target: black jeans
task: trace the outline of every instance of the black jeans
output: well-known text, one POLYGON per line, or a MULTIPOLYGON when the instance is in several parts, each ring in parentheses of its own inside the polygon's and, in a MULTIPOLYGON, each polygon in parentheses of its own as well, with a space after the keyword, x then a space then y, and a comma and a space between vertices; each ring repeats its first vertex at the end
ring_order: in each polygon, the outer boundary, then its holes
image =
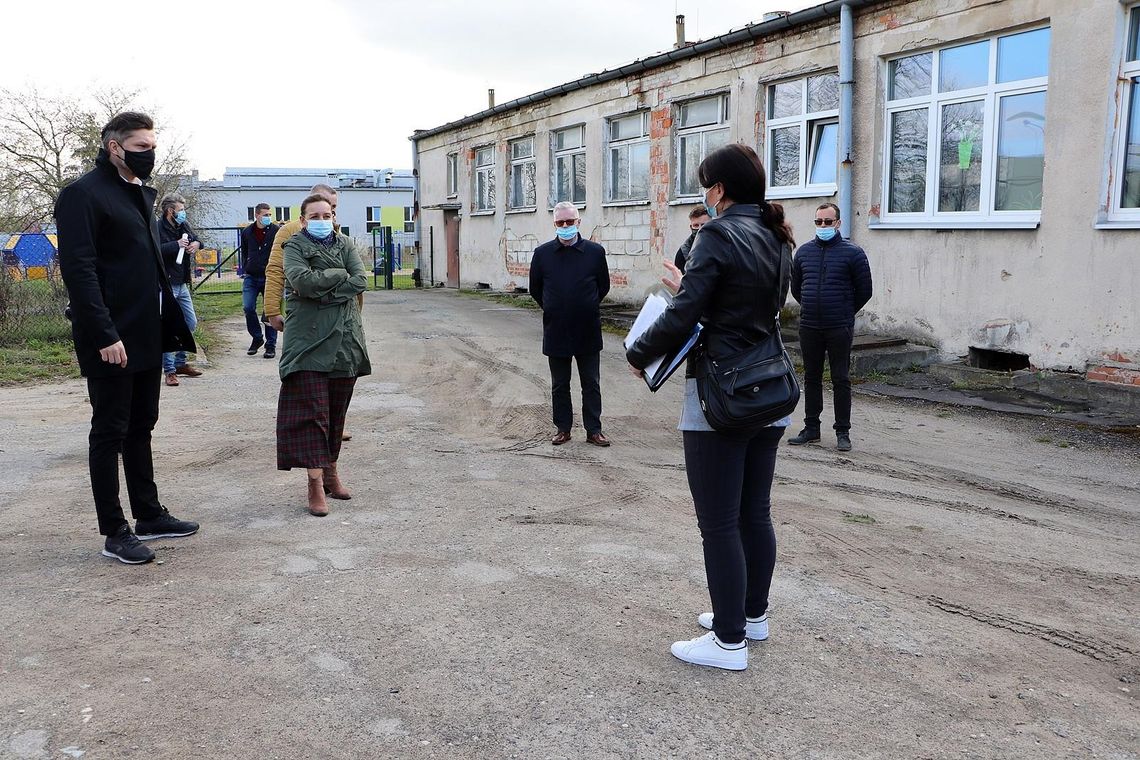
POLYGON ((823 366, 825 353, 830 363, 835 421, 833 427, 836 432, 846 432, 850 431, 851 399, 851 386, 849 372, 853 331, 851 327, 820 329, 800 327, 799 334, 804 367, 805 427, 818 429, 821 425, 820 416, 823 409, 823 366))
POLYGON ((151 433, 158 419, 162 372, 159 368, 124 375, 87 379, 92 416, 89 438, 89 468, 100 533, 110 536, 127 523, 119 499, 118 461, 121 454, 132 515, 137 520, 153 519, 162 512, 154 479, 151 446, 151 433))
POLYGON ((744 641, 746 617, 759 617, 766 612, 776 554, 776 540, 770 514, 770 494, 779 442, 784 432, 783 427, 767 427, 752 435, 735 436, 714 432, 685 431, 683 435, 686 470, 702 538, 706 573, 714 616, 713 629, 722 643, 733 644, 744 641))
POLYGON ((573 425, 573 408, 570 389, 572 359, 576 362, 582 391, 582 413, 583 425, 588 434, 598 433, 602 432, 601 421, 602 408, 600 386, 600 353, 590 353, 569 357, 548 357, 552 383, 553 422, 558 431, 569 432, 573 425))

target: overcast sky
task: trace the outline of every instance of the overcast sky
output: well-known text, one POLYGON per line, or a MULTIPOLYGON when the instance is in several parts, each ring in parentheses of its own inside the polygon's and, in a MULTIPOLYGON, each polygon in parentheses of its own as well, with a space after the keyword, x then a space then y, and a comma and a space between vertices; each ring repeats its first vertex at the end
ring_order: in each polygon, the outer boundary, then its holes
POLYGON ((5 5, 0 87, 19 89, 33 84, 43 92, 80 95, 102 85, 141 89, 166 119, 164 125, 189 142, 191 162, 205 178, 220 177, 226 166, 374 168, 412 168, 409 136, 414 129, 433 127, 486 108, 488 87, 494 87, 499 103, 672 47, 675 13, 686 14, 688 40, 704 39, 759 20, 767 11, 796 11, 821 0, 584 0, 557 3, 531 0, 343 0, 252 2, 245 0, 211 0, 153 5, 79 3, 56 0, 21 1, 5 5))

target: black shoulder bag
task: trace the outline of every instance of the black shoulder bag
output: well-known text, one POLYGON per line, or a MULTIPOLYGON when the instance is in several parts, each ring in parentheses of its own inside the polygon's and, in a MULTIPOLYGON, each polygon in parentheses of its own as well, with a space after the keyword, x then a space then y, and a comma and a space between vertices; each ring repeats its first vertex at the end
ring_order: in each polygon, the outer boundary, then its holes
POLYGON ((794 367, 783 344, 779 325, 780 294, 784 293, 785 257, 781 250, 779 274, 773 311, 776 315, 773 330, 757 343, 733 356, 714 358, 705 347, 697 358, 696 371, 697 388, 702 409, 710 426, 720 432, 728 433, 749 431, 768 425, 792 413, 799 402, 800 388, 794 367))

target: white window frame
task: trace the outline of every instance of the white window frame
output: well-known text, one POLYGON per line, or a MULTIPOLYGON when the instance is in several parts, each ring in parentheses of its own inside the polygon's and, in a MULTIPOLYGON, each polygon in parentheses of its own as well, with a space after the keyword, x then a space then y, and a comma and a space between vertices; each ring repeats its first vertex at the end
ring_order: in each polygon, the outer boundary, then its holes
POLYGON ((1116 128, 1113 138, 1112 169, 1110 174, 1109 203, 1106 221, 1112 226, 1131 228, 1140 227, 1140 208, 1127 208, 1122 206, 1124 185, 1124 173, 1127 156, 1128 132, 1132 108, 1140 108, 1140 98, 1134 98, 1134 92, 1140 96, 1140 45, 1135 52, 1136 58, 1129 60, 1134 24, 1140 24, 1140 4, 1132 4, 1124 7, 1124 42, 1120 58, 1122 62, 1118 81, 1121 89, 1117 100, 1120 104, 1119 117, 1115 120, 1116 128))
POLYGON ((473 215, 485 215, 494 214, 497 203, 495 175, 496 161, 495 156, 497 147, 493 143, 478 146, 474 148, 473 153, 472 192, 471 203, 473 215), (478 191, 480 177, 486 177, 489 189, 488 206, 480 206, 482 199, 478 191), (482 151, 489 151, 490 161, 479 165, 479 156, 482 151))
POLYGON ((447 198, 454 198, 458 196, 458 176, 459 154, 457 152, 447 154, 446 159, 446 194, 447 198))
POLYGON ((371 234, 374 229, 378 229, 383 227, 382 216, 382 206, 368 206, 366 209, 366 234, 371 234))
POLYGON ((278 206, 274 208, 274 213, 275 221, 279 223, 282 222, 286 222, 290 221, 291 213, 291 207, 287 206, 283 207, 278 206))
POLYGON ((684 168, 681 158, 682 137, 693 135, 701 135, 701 150, 700 157, 702 161, 707 154, 704 133, 723 130, 728 132, 728 142, 731 142, 731 100, 728 92, 720 92, 687 99, 675 103, 675 114, 674 121, 677 126, 674 136, 674 154, 675 171, 673 181, 673 196, 675 202, 691 202, 701 198, 701 194, 685 194, 681 192, 684 168), (719 98, 718 121, 712 124, 684 128, 680 126, 681 107, 712 98, 719 98))
POLYGON ((615 198, 613 183, 613 157, 615 151, 624 151, 628 164, 630 147, 650 144, 649 131, 650 112, 645 110, 610 117, 605 120, 606 139, 604 151, 605 191, 605 203, 621 205, 649 203, 650 172, 648 166, 646 170, 646 195, 642 197, 632 197, 632 172, 625 197, 615 198), (613 123, 636 116, 641 117, 641 136, 612 140, 613 123))
POLYGON ((415 233, 414 206, 404 206, 404 226, 403 233, 415 233))
MULTIPOLYGON (((567 201, 572 202, 578 209, 585 208, 588 195, 588 173, 586 180, 583 184, 583 196, 581 200, 558 197, 559 189, 557 185, 557 172, 559 159, 569 159, 572 171, 573 169, 575 156, 580 156, 582 161, 586 162, 586 136, 585 123, 560 128, 552 131, 550 137, 551 152, 549 208, 553 209, 558 202, 567 201), (573 148, 557 149, 557 139, 558 135, 572 130, 579 130, 581 134, 581 146, 573 148)), ((572 197, 574 184, 572 178, 571 185, 571 195, 572 197)))
MULTIPOLYGON (((1041 211, 994 210, 999 129, 998 116, 1002 97, 1048 92, 1048 76, 1002 83, 996 83, 999 39, 1051 27, 1041 25, 976 39, 962 40, 925 51, 909 51, 904 55, 895 55, 884 61, 882 82, 885 104, 885 118, 883 124, 881 196, 879 221, 868 226, 875 228, 960 229, 1000 228, 1031 229, 1040 226, 1041 211), (983 103, 982 157, 979 211, 941 212, 937 210, 941 168, 940 160, 942 107, 949 105, 979 101, 983 103), (927 108, 927 148, 925 208, 923 212, 889 212, 892 150, 892 114, 927 108), (941 51, 985 41, 989 41, 988 83, 982 87, 939 93, 941 51), (931 54, 931 94, 890 101, 890 62, 926 53, 931 54)), ((1051 35, 1049 56, 1051 64, 1054 57, 1051 35)))
POLYGON ((537 209, 537 186, 538 180, 537 173, 535 143, 535 135, 531 134, 508 142, 507 209, 511 211, 532 211, 537 209), (535 166, 533 174, 535 182, 533 203, 520 202, 514 197, 515 173, 522 170, 528 164, 535 166), (529 143, 529 155, 515 156, 515 146, 521 146, 529 143))
MULTIPOLYGON (((838 189, 837 182, 812 184, 809 180, 816 162, 815 131, 827 125, 839 125, 838 103, 836 109, 808 112, 808 79, 824 76, 834 76, 838 80, 838 73, 833 71, 820 71, 807 76, 771 82, 766 85, 764 111, 766 117, 765 132, 765 150, 759 153, 764 156, 769 175, 766 198, 778 198, 826 197, 834 195, 838 189), (775 186, 770 178, 773 167, 772 152, 775 148, 773 133, 776 129, 799 127, 799 183, 792 185, 775 186), (776 85, 801 82, 801 101, 800 114, 788 117, 776 118, 771 117, 776 85)), ((836 151, 837 163, 835 171, 837 179, 841 159, 838 155, 838 129, 836 129, 836 151)))

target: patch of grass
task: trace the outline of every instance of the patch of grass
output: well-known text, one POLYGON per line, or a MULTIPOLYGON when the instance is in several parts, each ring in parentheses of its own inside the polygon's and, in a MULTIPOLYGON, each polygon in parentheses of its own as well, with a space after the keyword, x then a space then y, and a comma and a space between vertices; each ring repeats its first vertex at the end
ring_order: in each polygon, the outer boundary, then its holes
POLYGON ((464 289, 460 289, 461 294, 475 297, 508 306, 538 310, 538 306, 534 299, 531 295, 524 293, 506 293, 464 289))
POLYGON ((1045 444, 1052 443, 1052 438, 1046 435, 1042 435, 1035 438, 1035 442, 1045 444))
POLYGON ((216 328, 216 322, 242 313, 242 297, 240 293, 227 293, 212 295, 202 295, 194 298, 194 305, 199 324, 194 334, 196 343, 208 354, 211 349, 218 344, 219 338, 216 328))
POLYGON ((868 514, 855 514, 847 512, 843 512, 843 521, 851 523, 871 525, 877 523, 877 520, 868 514))
POLYGON ((1056 444, 1058 448, 1070 448, 1071 446, 1070 442, 1065 441, 1061 441, 1056 444))
POLYGON ((953 415, 953 413, 947 410, 943 410, 936 413, 936 417, 943 419, 951 418, 953 415))
POLYGON ((45 382, 74 378, 80 375, 71 340, 56 340, 44 341, 37 339, 32 339, 21 345, 0 347, 0 385, 16 385, 45 382))
POLYGON ((926 529, 922 526, 914 525, 903 526, 907 529, 916 532, 922 532, 926 529))

